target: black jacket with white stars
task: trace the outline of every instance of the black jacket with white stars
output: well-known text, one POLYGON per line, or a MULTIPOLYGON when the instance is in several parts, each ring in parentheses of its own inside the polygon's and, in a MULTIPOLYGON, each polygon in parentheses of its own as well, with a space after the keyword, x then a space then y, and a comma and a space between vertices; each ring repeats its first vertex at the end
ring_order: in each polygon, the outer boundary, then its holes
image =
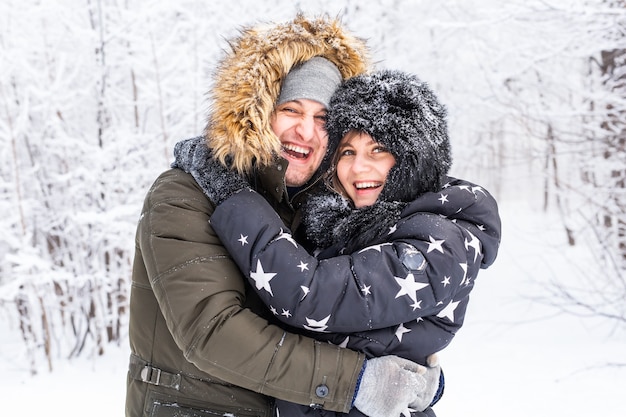
POLYGON ((261 195, 249 190, 236 193, 217 207, 211 219, 212 226, 240 268, 275 316, 288 325, 341 346, 363 351, 370 357, 393 354, 424 364, 427 356, 446 347, 463 323, 470 294, 480 269, 489 267, 496 258, 500 241, 501 224, 496 201, 484 188, 463 180, 451 178, 440 192, 423 194, 411 203, 400 205, 378 203, 365 209, 338 208, 338 199, 328 195, 305 207, 304 218, 314 242, 330 245, 312 255, 292 237, 291 233, 261 195), (369 242, 363 242, 362 235, 368 236, 369 242), (325 212, 332 221, 324 221, 325 212))

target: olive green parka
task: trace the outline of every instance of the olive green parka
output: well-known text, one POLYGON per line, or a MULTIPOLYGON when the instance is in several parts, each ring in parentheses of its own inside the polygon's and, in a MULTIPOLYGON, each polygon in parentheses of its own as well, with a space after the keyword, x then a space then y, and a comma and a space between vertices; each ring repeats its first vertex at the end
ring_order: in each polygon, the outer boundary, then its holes
MULTIPOLYGON (((191 176, 178 169, 170 169, 159 176, 147 193, 137 229, 130 304, 130 339, 131 355, 127 383, 126 416, 273 416, 272 397, 340 412, 349 410, 364 359, 362 354, 286 332, 277 325, 271 315, 253 292, 211 227, 210 222, 214 207, 191 176)), ((280 143, 270 127, 270 117, 284 77, 293 66, 314 56, 323 56, 336 64, 345 79, 366 71, 368 59, 364 43, 343 30, 339 21, 322 17, 310 20, 299 14, 294 20, 283 24, 245 29, 230 44, 231 50, 218 66, 210 96, 212 101, 205 135, 216 156, 224 161, 228 157, 238 170, 249 175, 253 184, 275 208, 287 226, 293 227, 295 211, 306 192, 302 191, 289 202, 284 181, 287 162, 279 157, 280 143)))

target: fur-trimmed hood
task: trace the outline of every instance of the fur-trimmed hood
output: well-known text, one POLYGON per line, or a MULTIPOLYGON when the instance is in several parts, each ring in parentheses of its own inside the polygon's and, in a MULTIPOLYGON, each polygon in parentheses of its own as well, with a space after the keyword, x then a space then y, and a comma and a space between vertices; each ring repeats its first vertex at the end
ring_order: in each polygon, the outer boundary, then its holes
POLYGON ((265 166, 271 164, 280 152, 280 142, 270 127, 270 118, 284 78, 292 67, 315 56, 325 57, 337 66, 344 79, 366 72, 369 67, 369 55, 364 41, 345 31, 338 19, 332 19, 326 16, 310 19, 299 13, 294 20, 280 24, 263 25, 241 29, 239 36, 229 41, 231 50, 219 64, 214 77, 212 90, 208 93, 210 101, 209 118, 205 131, 205 136, 214 156, 224 163, 232 160, 232 166, 241 173, 250 172, 254 163, 265 166))

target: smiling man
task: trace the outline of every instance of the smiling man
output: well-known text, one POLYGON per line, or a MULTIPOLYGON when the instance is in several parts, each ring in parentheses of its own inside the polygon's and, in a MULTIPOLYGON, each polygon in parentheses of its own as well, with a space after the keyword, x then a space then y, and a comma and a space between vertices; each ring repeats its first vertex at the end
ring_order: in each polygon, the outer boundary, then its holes
POLYGON ((323 57, 315 57, 291 70, 285 79, 282 86, 276 109, 271 120, 271 128, 278 137, 282 147, 281 156, 289 162, 285 176, 285 182, 288 187, 300 187, 304 185, 312 178, 319 167, 326 153, 328 142, 328 137, 325 130, 326 114, 329 99, 342 80, 341 74, 335 65, 323 57))

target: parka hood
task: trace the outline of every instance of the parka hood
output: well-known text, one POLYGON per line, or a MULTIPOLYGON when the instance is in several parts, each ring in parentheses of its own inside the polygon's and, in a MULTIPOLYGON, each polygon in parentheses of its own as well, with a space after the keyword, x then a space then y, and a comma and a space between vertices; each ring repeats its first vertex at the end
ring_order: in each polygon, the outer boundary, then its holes
POLYGON ((226 165, 226 160, 240 173, 250 172, 254 163, 264 166, 271 164, 280 154, 281 143, 271 129, 270 120, 284 78, 292 67, 315 56, 322 56, 336 65, 344 79, 366 72, 369 67, 369 55, 363 40, 345 31, 338 19, 332 19, 325 16, 310 20, 300 13, 294 20, 279 24, 263 25, 241 29, 239 36, 229 41, 230 51, 218 65, 213 80, 213 87, 208 93, 210 102, 208 122, 205 131, 205 136, 214 156, 226 165))

